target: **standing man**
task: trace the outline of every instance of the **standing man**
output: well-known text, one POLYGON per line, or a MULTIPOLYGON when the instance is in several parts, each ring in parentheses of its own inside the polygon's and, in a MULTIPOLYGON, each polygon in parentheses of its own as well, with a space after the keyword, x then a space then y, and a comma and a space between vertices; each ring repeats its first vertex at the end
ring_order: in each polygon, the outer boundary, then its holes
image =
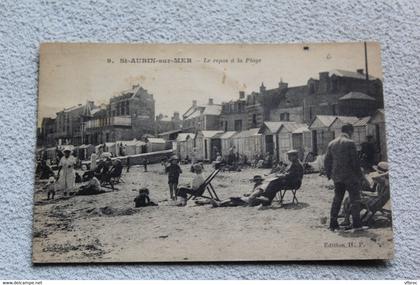
POLYGON ((326 174, 328 178, 333 180, 335 187, 335 193, 331 209, 330 225, 329 228, 333 231, 339 228, 339 225, 337 219, 346 190, 349 194, 349 198, 351 206, 351 213, 353 220, 353 224, 352 226, 355 230, 361 228, 360 211, 360 193, 361 189, 362 173, 358 156, 355 142, 351 139, 354 129, 351 124, 346 124, 342 126, 342 134, 338 137, 329 143, 324 163, 326 174))

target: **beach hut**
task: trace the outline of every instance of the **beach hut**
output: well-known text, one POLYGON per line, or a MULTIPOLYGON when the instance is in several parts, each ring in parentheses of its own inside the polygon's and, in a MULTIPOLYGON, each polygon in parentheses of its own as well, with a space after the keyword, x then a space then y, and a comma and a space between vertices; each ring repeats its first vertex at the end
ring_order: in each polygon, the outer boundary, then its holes
POLYGON ((293 149, 299 150, 298 151, 300 160, 303 161, 308 153, 312 151, 311 146, 311 132, 308 127, 307 124, 296 129, 292 132, 292 137, 293 149))
POLYGON ((270 153, 271 155, 275 155, 276 158, 279 159, 279 148, 278 133, 284 122, 279 122, 265 121, 259 130, 259 134, 263 135, 262 136, 263 149, 262 153, 270 153))
POLYGON ((191 159, 191 155, 193 150, 194 144, 194 136, 196 136, 192 133, 179 133, 176 139, 176 152, 180 159, 182 160, 187 158, 191 159))
POLYGON ((375 136, 375 140, 378 146, 380 154, 379 160, 384 160, 386 161, 388 159, 387 154, 386 136, 385 125, 385 120, 384 109, 378 109, 372 116, 368 122, 368 124, 372 124, 374 129, 375 136))
POLYGON ((117 156, 121 156, 122 154, 127 155, 133 155, 137 154, 137 140, 132 140, 128 141, 118 141, 116 142, 117 156))
POLYGON ((104 152, 108 152, 112 154, 114 156, 116 156, 117 152, 116 143, 114 142, 107 142, 104 144, 104 148, 103 150, 104 152))
POLYGON ((78 149, 79 149, 79 158, 82 160, 89 160, 92 153, 95 152, 95 146, 94 146, 90 144, 84 144, 80 145, 78 149))
MULTIPOLYGON (((287 162, 287 152, 293 148, 293 131, 294 131, 302 127, 308 127, 304 124, 287 121, 281 121, 279 122, 264 122, 263 126, 260 129, 259 133, 263 135, 264 152, 274 155, 276 159, 280 161, 287 162)), ((295 139, 297 144, 300 135, 296 134, 295 139)), ((304 143, 300 142, 299 147, 304 143)))
POLYGON ((333 122, 330 127, 330 130, 334 132, 334 138, 338 137, 341 133, 341 129, 343 125, 348 124, 355 125, 353 124, 360 120, 358 118, 354 116, 337 116, 335 120, 333 122))
POLYGON ((260 129, 258 128, 254 128, 247 130, 243 131, 236 134, 230 139, 235 147, 237 152, 241 155, 245 155, 249 160, 254 159, 256 155, 262 155, 264 150, 263 145, 262 134, 259 133, 260 129))
MULTIPOLYGON (((302 127, 308 127, 304 124, 293 122, 283 122, 283 123, 278 132, 278 161, 288 162, 287 152, 292 149, 295 149, 293 142, 293 131, 294 131, 302 127)), ((303 157, 302 146, 304 142, 299 140, 299 136, 295 135, 295 144, 296 148, 299 152, 299 157, 303 157)))
POLYGON ((353 124, 354 128, 354 132, 352 138, 356 143, 359 149, 361 144, 361 143, 367 140, 366 136, 370 135, 375 139, 373 140, 377 141, 375 132, 375 128, 374 125, 368 123, 372 117, 368 116, 363 118, 362 118, 353 124))
POLYGON ((214 138, 214 137, 219 134, 224 132, 223 131, 219 131, 215 130, 217 131, 199 131, 196 136, 195 141, 195 145, 197 150, 196 155, 197 160, 210 161, 215 160, 216 152, 220 152, 221 149, 220 140, 214 138))
POLYGON ((155 138, 149 137, 145 139, 147 151, 148 153, 151 152, 162 151, 166 149, 166 142, 164 139, 160 138, 155 138))
POLYGON ((147 151, 147 147, 146 142, 140 140, 136 140, 136 154, 146 153, 147 151))
MULTIPOLYGON (((233 143, 231 139, 237 132, 235 131, 226 131, 228 132, 221 133, 217 135, 216 135, 215 139, 221 140, 220 141, 221 149, 220 151, 222 156, 226 156, 229 155, 229 152, 232 147, 233 147, 233 143)), ((235 154, 236 152, 236 147, 235 149, 235 154)))
POLYGON ((334 139, 334 132, 330 128, 332 124, 337 117, 338 116, 321 115, 317 115, 313 120, 308 129, 311 131, 312 148, 312 152, 318 155, 325 154, 327 147, 329 142, 334 139))

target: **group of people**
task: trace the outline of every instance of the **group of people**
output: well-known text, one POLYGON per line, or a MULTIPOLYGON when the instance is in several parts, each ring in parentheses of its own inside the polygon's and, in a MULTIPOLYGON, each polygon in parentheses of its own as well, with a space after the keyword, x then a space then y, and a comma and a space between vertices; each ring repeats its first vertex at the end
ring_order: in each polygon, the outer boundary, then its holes
POLYGON ((114 179, 121 176, 123 167, 122 162, 117 158, 113 162, 109 156, 101 157, 98 163, 96 154, 92 155, 92 161, 90 169, 84 171, 82 175, 76 172, 77 164, 76 158, 71 154, 71 150, 68 148, 63 149, 63 155, 60 159, 58 165, 57 174, 47 165, 45 161, 40 161, 41 169, 39 175, 39 179, 48 179, 47 183, 44 187, 47 191, 47 199, 54 199, 58 190, 62 191, 64 197, 71 195, 69 194, 82 195, 90 195, 104 193, 103 187, 100 185, 109 184, 112 190, 114 190, 114 179), (77 189, 76 188, 76 182, 84 183, 77 189))
MULTIPOLYGON (((355 128, 350 124, 346 124, 342 126, 342 134, 329 143, 325 157, 324 163, 324 167, 327 178, 334 182, 334 196, 330 213, 330 222, 329 226, 330 230, 334 231, 340 228, 338 221, 339 214, 346 191, 348 194, 348 199, 344 208, 347 213, 345 220, 341 225, 348 229, 360 230, 364 229, 363 222, 361 218, 361 211, 364 205, 365 210, 373 212, 377 209, 382 208, 389 199, 388 164, 385 162, 380 162, 376 168, 377 172, 371 177, 378 186, 373 190, 377 191, 377 195, 370 200, 362 202, 362 184, 366 180, 357 150, 355 142, 351 139, 355 128), (350 214, 352 218, 352 223, 350 223, 350 214)), ((372 157, 369 156, 367 161, 371 163, 372 157)), ((368 172, 369 168, 364 170, 368 172)))

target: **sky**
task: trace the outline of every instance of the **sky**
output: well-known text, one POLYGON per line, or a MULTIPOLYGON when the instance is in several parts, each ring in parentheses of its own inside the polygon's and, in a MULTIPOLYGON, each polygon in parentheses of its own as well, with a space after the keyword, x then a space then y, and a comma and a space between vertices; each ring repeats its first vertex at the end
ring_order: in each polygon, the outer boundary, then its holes
MULTIPOLYGON (((55 117, 55 113, 63 109, 92 100, 97 104, 108 103, 110 98, 138 83, 154 95, 156 105, 156 114, 172 115, 175 110, 183 114, 191 105, 193 99, 203 104, 213 97, 215 104, 239 98, 239 91, 243 91, 247 94, 258 90, 262 82, 269 89, 276 88, 280 80, 288 83, 290 87, 306 84, 309 78, 318 78, 319 72, 340 69, 353 71, 365 67, 364 44, 360 43, 320 44, 278 44, 238 45, 132 44, 69 44, 59 43, 42 45, 40 53, 40 76, 38 106, 38 125, 44 117, 55 117), (154 58, 155 62, 143 63, 142 59, 154 58), (175 58, 184 58, 185 62, 173 62, 175 58), (170 58, 171 62, 161 62, 170 58)), ((367 43, 369 75, 382 79, 382 72, 379 43, 367 43)))

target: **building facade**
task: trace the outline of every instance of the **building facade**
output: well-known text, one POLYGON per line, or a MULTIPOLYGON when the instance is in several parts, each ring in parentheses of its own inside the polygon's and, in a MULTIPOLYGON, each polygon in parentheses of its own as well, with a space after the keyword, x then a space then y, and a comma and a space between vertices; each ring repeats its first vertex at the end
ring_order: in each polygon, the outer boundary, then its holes
POLYGON ((192 100, 192 105, 183 115, 182 125, 182 129, 194 133, 200 130, 208 131, 211 130, 220 130, 220 116, 222 112, 222 105, 218 104, 215 104, 212 98, 209 98, 208 104, 204 105, 198 105, 196 100, 192 100))

